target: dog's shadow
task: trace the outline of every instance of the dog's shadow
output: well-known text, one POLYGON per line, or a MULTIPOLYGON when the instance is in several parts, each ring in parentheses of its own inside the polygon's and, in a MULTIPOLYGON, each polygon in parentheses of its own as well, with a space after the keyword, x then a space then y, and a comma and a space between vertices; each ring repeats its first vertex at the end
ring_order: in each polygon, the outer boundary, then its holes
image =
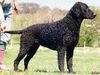
MULTIPOLYGON (((49 72, 54 73, 60 73, 60 71, 49 71, 42 69, 37 69, 35 70, 34 71, 34 72, 38 72, 49 73, 49 72)), ((25 71, 20 69, 15 72, 27 72, 28 70, 25 71)))
POLYGON ((91 75, 100 75, 100 72, 94 71, 95 72, 91 72, 91 75))
MULTIPOLYGON (((50 71, 43 69, 38 69, 34 70, 34 72, 47 73, 63 73, 57 70, 51 71, 50 71)), ((20 69, 15 72, 28 72, 28 70, 25 71, 20 69)), ((62 72, 65 73, 66 73, 66 71, 62 72)))
MULTIPOLYGON (((38 72, 49 73, 61 73, 61 72, 56 70, 54 71, 49 71, 41 69, 37 69, 35 70, 34 71, 34 72, 38 72)), ((65 73, 67 72, 62 72, 65 73)))
POLYGON ((41 72, 48 73, 48 71, 46 70, 41 69, 37 69, 33 71, 37 72, 41 72))

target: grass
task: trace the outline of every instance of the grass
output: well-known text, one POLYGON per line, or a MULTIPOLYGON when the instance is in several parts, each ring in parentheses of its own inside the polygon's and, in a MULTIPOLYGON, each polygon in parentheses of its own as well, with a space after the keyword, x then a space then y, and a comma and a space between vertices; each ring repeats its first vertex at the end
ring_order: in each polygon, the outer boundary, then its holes
MULTIPOLYGON (((39 48, 39 49, 33 59, 30 61, 29 66, 29 70, 25 72, 24 71, 22 72, 16 72, 12 70, 8 71, 0 71, 0 75, 68 75, 66 67, 66 64, 65 67, 65 71, 64 73, 60 73, 57 65, 57 52, 55 51, 50 50, 46 48, 42 48, 43 47, 39 48)), ((91 75, 91 73, 97 73, 99 75, 100 73, 100 48, 75 48, 74 57, 74 65, 73 67, 77 74, 75 75, 91 75)), ((16 57, 18 53, 19 45, 13 45, 11 46, 12 45, 8 46, 5 54, 5 60, 4 58, 5 63, 9 68, 13 68, 13 62, 16 57)), ((22 69, 23 71, 23 59, 19 65, 19 69, 22 69)), ((97 74, 92 74, 95 75, 97 74)))

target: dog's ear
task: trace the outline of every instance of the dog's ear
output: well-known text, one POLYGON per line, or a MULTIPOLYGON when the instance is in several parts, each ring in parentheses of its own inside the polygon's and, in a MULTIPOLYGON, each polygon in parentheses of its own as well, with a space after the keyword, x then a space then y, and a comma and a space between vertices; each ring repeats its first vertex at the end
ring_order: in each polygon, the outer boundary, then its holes
POLYGON ((81 13, 80 9, 76 8, 74 8, 72 12, 73 15, 78 18, 81 17, 81 14, 80 11, 81 13))
POLYGON ((71 9, 69 12, 73 17, 77 18, 81 17, 81 11, 82 13, 81 9, 81 5, 78 3, 76 3, 71 9))

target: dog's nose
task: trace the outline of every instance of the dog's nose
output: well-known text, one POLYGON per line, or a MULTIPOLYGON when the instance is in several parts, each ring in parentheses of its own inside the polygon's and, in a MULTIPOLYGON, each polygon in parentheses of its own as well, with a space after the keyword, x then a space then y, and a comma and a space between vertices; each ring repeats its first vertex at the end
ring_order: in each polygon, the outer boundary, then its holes
POLYGON ((93 16, 96 16, 96 13, 94 13, 93 16))

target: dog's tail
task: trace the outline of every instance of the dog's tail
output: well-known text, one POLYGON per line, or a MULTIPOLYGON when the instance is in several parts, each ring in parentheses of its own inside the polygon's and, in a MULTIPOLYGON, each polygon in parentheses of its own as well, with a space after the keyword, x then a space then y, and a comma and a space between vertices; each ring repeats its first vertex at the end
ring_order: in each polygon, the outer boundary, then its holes
POLYGON ((15 34, 22 34, 22 30, 19 30, 15 31, 6 31, 3 33, 15 34))

